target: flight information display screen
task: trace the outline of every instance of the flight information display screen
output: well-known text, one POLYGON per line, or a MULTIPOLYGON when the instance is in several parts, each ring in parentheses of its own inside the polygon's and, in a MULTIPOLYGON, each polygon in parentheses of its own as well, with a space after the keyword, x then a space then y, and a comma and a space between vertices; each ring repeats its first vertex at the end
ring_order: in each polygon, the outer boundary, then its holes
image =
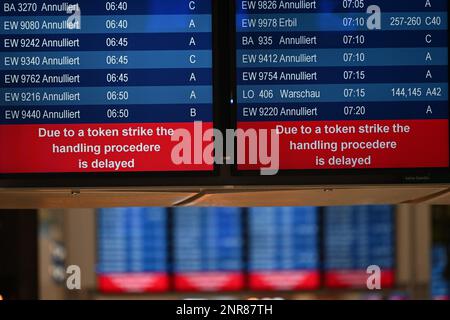
POLYGON ((174 284, 175 290, 179 291, 200 292, 235 291, 243 289, 245 284, 242 230, 242 210, 238 208, 175 208, 173 222, 173 262, 174 284))
MULTIPOLYGON (((269 130, 279 137, 280 168, 285 170, 412 168, 449 168, 448 49, 448 0, 318 0, 314 1, 248 0, 236 0, 236 122, 239 129, 269 130)), ((262 166, 259 162, 255 164, 238 164, 238 170, 254 170, 262 166)))
POLYGON ((432 248, 431 271, 431 287, 430 289, 432 298, 438 300, 450 300, 450 280, 446 276, 446 268, 449 262, 448 250, 445 245, 441 244, 434 244, 432 248))
POLYGON ((361 206, 357 207, 329 207, 324 209, 324 260, 325 286, 333 288, 365 288, 368 280, 368 266, 375 266, 380 268, 381 276, 380 283, 383 288, 392 288, 395 283, 395 272, 394 209, 390 206, 361 206))
POLYGON ((101 1, 79 0, 75 2, 34 0, 25 2, 4 0, 0 6, 0 173, 108 172, 159 171, 213 171, 211 164, 178 164, 171 160, 171 152, 177 142, 171 140, 177 128, 193 133, 195 121, 202 121, 204 131, 213 126, 212 51, 212 0, 192 0, 101 1))
POLYGON ((253 290, 277 290, 281 291, 292 290, 303 290, 316 289, 320 287, 319 229, 318 208, 312 207, 286 207, 282 208, 249 208, 248 245, 249 249, 248 258, 249 287, 253 290))
POLYGON ((99 291, 106 293, 149 292, 161 292, 169 289, 169 258, 167 224, 168 215, 165 208, 116 208, 112 209, 101 209, 98 214, 97 223, 97 275, 99 291))

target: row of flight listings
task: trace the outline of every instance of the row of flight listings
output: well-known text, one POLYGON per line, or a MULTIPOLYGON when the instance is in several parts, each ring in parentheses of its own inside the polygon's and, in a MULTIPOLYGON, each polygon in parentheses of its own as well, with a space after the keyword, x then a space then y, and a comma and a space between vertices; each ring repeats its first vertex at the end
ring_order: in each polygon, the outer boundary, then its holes
POLYGON ((367 268, 373 265, 381 267, 381 286, 386 289, 395 287, 395 206, 360 206, 323 208, 309 207, 260 208, 178 208, 174 209, 152 208, 127 208, 101 209, 97 216, 97 275, 99 291, 105 293, 146 292, 225 292, 245 290, 260 291, 292 291, 313 290, 323 288, 351 288, 366 289, 369 275, 367 268))

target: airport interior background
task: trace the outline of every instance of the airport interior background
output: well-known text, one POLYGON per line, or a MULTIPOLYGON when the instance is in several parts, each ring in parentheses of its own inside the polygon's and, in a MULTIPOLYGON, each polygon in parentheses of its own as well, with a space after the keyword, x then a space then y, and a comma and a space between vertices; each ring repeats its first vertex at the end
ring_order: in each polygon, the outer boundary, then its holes
POLYGON ((55 209, 17 211, 4 209, 0 214, 0 294, 2 299, 248 299, 254 298, 297 299, 384 299, 388 300, 425 299, 448 299, 450 286, 450 206, 400 205, 398 206, 214 208, 179 207, 173 208, 55 209), (378 266, 381 271, 381 290, 368 290, 367 283, 369 266, 378 266), (81 290, 68 290, 71 265, 79 269, 81 290))

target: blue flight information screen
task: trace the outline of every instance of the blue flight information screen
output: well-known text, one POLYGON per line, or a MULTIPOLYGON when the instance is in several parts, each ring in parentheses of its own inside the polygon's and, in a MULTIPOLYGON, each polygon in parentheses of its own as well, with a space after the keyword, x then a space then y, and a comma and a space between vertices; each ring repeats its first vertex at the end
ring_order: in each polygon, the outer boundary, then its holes
POLYGON ((188 291, 192 292, 201 291, 236 291, 244 288, 244 242, 242 236, 242 210, 238 208, 175 208, 173 219, 173 266, 175 289, 179 291, 188 291))
POLYGON ((112 209, 101 209, 98 214, 97 239, 97 270, 98 288, 100 292, 109 293, 144 292, 161 292, 169 289, 169 277, 167 227, 167 213, 165 208, 114 208, 112 209))
POLYGON ((176 143, 170 140, 177 128, 193 132, 195 121, 202 121, 204 131, 212 127, 213 115, 212 60, 212 0, 135 0, 121 1, 89 0, 65 1, 49 0, 13 1, 3 0, 0 5, 0 150, 0 173, 104 172, 159 171, 209 171, 214 169, 210 164, 178 164, 171 160, 171 152, 176 143))
POLYGON ((381 288, 392 288, 395 282, 395 270, 394 209, 390 206, 356 206, 354 207, 329 207, 324 209, 324 256, 325 286, 335 288, 366 288, 368 277, 368 267, 377 265, 381 270, 381 288))
MULTIPOLYGON (((274 130, 279 137, 280 169, 289 170, 411 168, 449 168, 448 50, 448 0, 298 0, 294 1, 272 0, 236 0, 236 108, 238 129, 274 130)), ((263 166, 259 163, 238 165, 239 170, 257 170, 263 166)))
POLYGON ((318 208, 312 207, 287 207, 283 208, 249 208, 248 237, 248 263, 249 285, 252 290, 300 290, 317 289, 320 285, 319 225, 319 219, 318 208))
POLYGON ((431 259, 431 287, 430 289, 432 298, 438 300, 450 300, 450 280, 446 276, 446 269, 448 264, 450 263, 448 254, 448 250, 444 244, 434 244, 432 248, 431 259))

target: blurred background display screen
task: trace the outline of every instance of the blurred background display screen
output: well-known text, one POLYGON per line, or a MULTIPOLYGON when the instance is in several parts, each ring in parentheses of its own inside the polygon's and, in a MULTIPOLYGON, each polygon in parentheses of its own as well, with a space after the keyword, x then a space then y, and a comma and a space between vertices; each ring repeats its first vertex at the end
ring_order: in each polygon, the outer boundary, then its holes
POLYGON ((97 221, 97 265, 98 287, 100 291, 105 293, 148 292, 161 292, 169 289, 168 247, 167 232, 167 213, 165 208, 117 208, 115 209, 103 209, 99 211, 97 221))
POLYGON ((388 206, 357 206, 355 207, 333 207, 325 208, 324 219, 324 260, 325 286, 333 288, 366 288, 368 277, 367 270, 368 266, 378 266, 381 270, 381 288, 390 288, 394 286, 395 280, 395 228, 394 207, 388 206))
POLYGON ((244 265, 243 254, 244 250, 242 234, 242 210, 235 208, 178 208, 174 210, 173 235, 173 256, 175 289, 179 291, 236 291, 244 288, 244 265))
MULTIPOLYGON (((97 218, 97 275, 99 291, 104 293, 149 292, 210 293, 251 291, 256 292, 282 292, 311 291, 325 288, 356 289, 367 289, 368 267, 375 265, 381 269, 381 285, 383 289, 393 288, 395 284, 396 261, 395 254, 395 206, 358 206, 354 207, 305 207, 211 208, 181 207, 172 209, 160 208, 134 208, 100 209, 97 218)), ((435 268, 446 266, 443 255, 435 255, 435 268)))
MULTIPOLYGON (((238 129, 276 130, 280 143, 280 168, 284 170, 449 168, 448 47, 448 0, 376 0, 258 1, 236 0, 236 119, 238 129)), ((238 170, 258 170, 262 164, 239 164, 238 170)))
POLYGON ((432 260, 431 283, 431 295, 433 299, 440 300, 450 300, 450 280, 445 277, 446 273, 446 269, 449 262, 448 250, 445 245, 441 245, 435 244, 432 249, 432 260))

